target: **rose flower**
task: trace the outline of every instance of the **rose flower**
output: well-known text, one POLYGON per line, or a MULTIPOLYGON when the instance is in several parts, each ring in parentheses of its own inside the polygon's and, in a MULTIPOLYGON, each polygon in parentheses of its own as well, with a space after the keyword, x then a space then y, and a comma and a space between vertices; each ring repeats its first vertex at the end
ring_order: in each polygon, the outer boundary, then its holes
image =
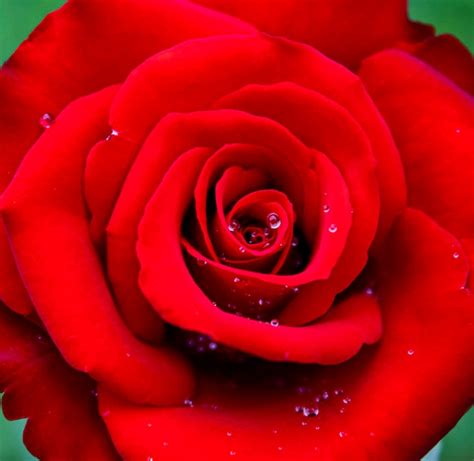
POLYGON ((27 448, 42 460, 287 460, 417 460, 458 421, 472 402, 474 309, 471 294, 474 221, 473 183, 474 67, 470 53, 452 36, 435 36, 432 28, 408 21, 404 1, 247 0, 72 0, 46 18, 3 66, 0 76, 1 209, 0 260, 0 380, 6 417, 28 419, 24 437, 27 448))

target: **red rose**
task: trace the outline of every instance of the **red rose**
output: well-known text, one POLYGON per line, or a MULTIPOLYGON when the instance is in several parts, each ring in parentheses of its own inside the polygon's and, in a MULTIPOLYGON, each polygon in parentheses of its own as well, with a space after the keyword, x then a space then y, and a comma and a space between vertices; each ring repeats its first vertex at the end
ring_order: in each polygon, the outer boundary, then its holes
POLYGON ((49 16, 4 66, 0 77, 2 165, 0 169, 3 192, 0 200, 4 227, 0 240, 0 375, 4 412, 8 418, 30 418, 24 437, 28 449, 41 459, 214 460, 416 460, 454 425, 472 401, 473 306, 471 294, 474 216, 472 152, 474 109, 469 93, 473 89, 474 67, 470 54, 451 36, 432 37, 432 29, 408 22, 403 1, 375 2, 272 1, 74 0, 49 16))

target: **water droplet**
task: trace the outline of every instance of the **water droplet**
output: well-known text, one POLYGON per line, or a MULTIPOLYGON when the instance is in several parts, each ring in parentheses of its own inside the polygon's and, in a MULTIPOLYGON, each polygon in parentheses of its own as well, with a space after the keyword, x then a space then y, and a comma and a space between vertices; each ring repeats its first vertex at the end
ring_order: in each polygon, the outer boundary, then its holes
POLYGON ((301 424, 303 426, 308 426, 308 422, 306 421, 302 421, 301 424))
POLYGON ((168 447, 169 443, 167 441, 163 441, 162 443, 163 447, 168 447))
POLYGON ((193 401, 189 399, 185 399, 183 403, 185 406, 189 407, 193 407, 193 401))
POLYGON ((258 301, 258 303, 261 307, 262 305, 263 307, 264 301, 261 297, 258 301))
POLYGON ((238 277, 234 277, 233 281, 234 283, 238 283, 242 280, 238 277))
POLYGON ((343 431, 340 431, 338 434, 340 438, 343 438, 347 436, 347 433, 343 431))
POLYGON ((230 456, 235 456, 237 454, 235 450, 230 450, 229 453, 230 456))
POLYGON ((329 393, 327 391, 323 391, 325 392, 322 392, 321 396, 323 400, 327 400, 329 397, 329 393))
POLYGON ((274 435, 278 434, 278 430, 277 429, 273 429, 272 432, 272 434, 276 434, 274 435))
POLYGON ((320 429, 320 426, 316 426, 313 428, 317 431, 321 430, 320 429))
POLYGON ((296 413, 301 413, 306 417, 314 417, 319 415, 319 408, 315 407, 314 407, 295 406, 294 408, 296 413))
POLYGON ((54 121, 54 119, 51 114, 47 113, 45 113, 40 117, 39 122, 40 126, 45 129, 49 129, 54 121))
POLYGON ((154 460, 152 456, 148 456, 147 459, 147 461, 153 461, 154 460))
POLYGON ((371 437, 375 437, 376 433, 375 435, 375 432, 369 432, 369 436, 371 437))
POLYGON ((334 395, 337 396, 343 394, 343 390, 341 389, 337 389, 335 390, 334 391, 334 395))
POLYGON ((365 293, 370 296, 374 294, 374 290, 373 289, 369 287, 370 288, 367 288, 365 289, 365 293))
POLYGON ((119 132, 117 130, 113 129, 111 129, 110 133, 107 135, 106 140, 107 141, 111 141, 113 138, 118 136, 119 134, 119 132))
POLYGON ((322 210, 323 208, 323 212, 325 213, 329 213, 331 209, 329 205, 325 204, 324 203, 322 210))
POLYGON ((208 264, 207 261, 199 258, 198 257, 197 261, 196 261, 198 266, 204 266, 208 264))
POLYGON ((413 349, 409 349, 407 352, 408 356, 413 356, 415 354, 415 350, 413 349))
POLYGON ((460 128, 456 128, 455 131, 456 134, 460 134, 461 133, 461 129, 460 128))
POLYGON ((299 241, 298 237, 295 236, 292 240, 291 245, 293 247, 297 247, 299 243, 299 241))
POLYGON ((241 246, 239 248, 240 253, 242 253, 242 254, 246 252, 246 251, 245 247, 241 246))
POLYGON ((460 253, 458 252, 454 252, 452 256, 453 256, 454 259, 458 259, 460 257, 460 253))
POLYGON ((278 451, 282 451, 283 449, 283 447, 282 446, 278 446, 277 449, 278 451))
POLYGON ((127 352, 126 355, 127 358, 130 358, 131 356, 131 354, 127 352))
POLYGON ((343 399, 343 403, 346 405, 349 405, 347 404, 351 403, 351 399, 350 397, 346 397, 343 399))
POLYGON ((234 232, 240 229, 240 224, 238 220, 234 219, 233 220, 232 219, 228 225, 228 227, 229 231, 234 232))
POLYGON ((292 290, 294 293, 298 293, 300 289, 298 288, 300 287, 293 287, 292 290))
POLYGON ((213 351, 217 349, 218 346, 217 343, 213 342, 210 342, 208 348, 213 351))
POLYGON ((270 213, 267 217, 267 224, 268 224, 270 228, 274 230, 279 228, 281 224, 281 220, 278 214, 274 213, 270 213))
POLYGON ((279 325, 279 321, 277 319, 273 319, 270 321, 270 325, 273 327, 278 327, 279 325))
POLYGON ((329 232, 334 234, 335 233, 338 231, 338 227, 334 224, 331 224, 328 228, 328 230, 329 232))
POLYGON ((231 433, 233 432, 227 431, 226 434, 228 437, 232 437, 233 434, 231 433))
POLYGON ((345 412, 345 408, 343 406, 339 411, 340 414, 343 414, 345 412))

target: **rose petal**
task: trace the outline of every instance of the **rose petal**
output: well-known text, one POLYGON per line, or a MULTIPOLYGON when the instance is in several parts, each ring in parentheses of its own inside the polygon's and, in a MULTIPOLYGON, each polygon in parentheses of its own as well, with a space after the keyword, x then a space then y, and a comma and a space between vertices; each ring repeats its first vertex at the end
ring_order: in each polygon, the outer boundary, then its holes
POLYGON ((98 413, 93 382, 86 377, 75 372, 67 366, 55 351, 43 332, 8 312, 4 307, 0 305, 0 390, 5 392, 2 399, 3 412, 10 419, 28 418, 24 436, 24 441, 28 449, 40 459, 70 459, 73 455, 78 459, 116 460, 118 457, 98 413), (63 423, 72 416, 74 420, 74 430, 63 423))
POLYGON ((282 36, 308 43, 332 58, 354 68, 362 58, 378 50, 388 47, 401 40, 412 40, 431 33, 430 28, 409 21, 407 17, 407 2, 403 0, 384 1, 383 9, 377 0, 367 0, 355 2, 348 0, 327 1, 321 0, 260 0, 256 2, 252 0, 193 0, 193 1, 242 19, 256 25, 262 31, 278 36, 282 36))
POLYGON ((474 100, 429 66, 402 51, 392 50, 375 55, 364 62, 361 71, 361 75, 373 98, 389 124, 400 151, 404 163, 409 193, 409 204, 425 211, 458 237, 472 236, 474 228, 474 168, 472 152, 474 141, 474 100))
POLYGON ((84 371, 131 399, 141 402, 159 402, 180 401, 188 396, 192 388, 192 374, 187 363, 175 353, 164 348, 153 348, 137 341, 120 319, 112 300, 97 256, 89 238, 89 232, 82 196, 82 176, 87 153, 96 140, 102 138, 107 126, 106 119, 115 88, 112 87, 76 101, 65 110, 52 126, 31 149, 9 187, 2 197, 2 212, 21 272, 36 309, 51 336, 68 362, 77 369, 84 371))
POLYGON ((402 47, 433 67, 467 92, 473 94, 474 92, 474 60, 471 53, 456 37, 446 34, 434 37, 430 37, 423 41, 418 43, 406 44, 402 47))

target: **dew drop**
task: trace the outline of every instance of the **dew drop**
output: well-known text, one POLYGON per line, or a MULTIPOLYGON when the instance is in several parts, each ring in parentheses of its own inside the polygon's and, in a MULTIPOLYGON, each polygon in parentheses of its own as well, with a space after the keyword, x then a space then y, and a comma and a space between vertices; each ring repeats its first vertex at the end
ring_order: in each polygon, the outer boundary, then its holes
POLYGON ((460 255, 460 253, 458 252, 454 252, 452 256, 453 256, 454 259, 459 259, 460 255))
POLYGON ((282 446, 278 446, 277 449, 278 451, 282 451, 283 449, 283 447, 282 446))
POLYGON ((203 267, 201 266, 206 266, 208 264, 206 260, 200 259, 198 258, 196 262, 197 262, 197 265, 203 267))
POLYGON ((323 204, 323 212, 325 213, 329 213, 331 209, 329 205, 325 204, 324 206, 323 204))
POLYGON ((340 431, 338 434, 340 438, 345 438, 347 435, 347 433, 343 431, 340 431))
POLYGON ((301 424, 303 426, 308 426, 308 422, 306 421, 302 421, 301 424))
POLYGON ((111 141, 113 138, 118 136, 118 131, 114 129, 111 129, 110 133, 107 135, 106 140, 107 141, 111 141))
POLYGON ((240 223, 236 219, 232 219, 228 225, 228 227, 229 231, 234 232, 240 229, 240 223))
POLYGON ((234 277, 233 281, 234 283, 238 283, 242 280, 238 277, 234 277))
POLYGON ((333 234, 337 232, 338 231, 338 227, 334 224, 332 224, 328 227, 328 231, 333 234))
POLYGON ((236 454, 237 454, 235 450, 230 450, 229 453, 230 456, 236 456, 236 454))
POLYGON ((245 247, 241 246, 239 248, 240 253, 242 253, 242 254, 246 252, 246 251, 245 247))
POLYGON ((218 346, 217 343, 213 342, 210 342, 208 346, 209 349, 213 351, 215 351, 216 350, 218 346))
POLYGON ((458 129, 455 129, 455 133, 459 135, 461 133, 461 129, 460 128, 456 128, 458 129))
POLYGON ((148 456, 147 459, 147 461, 153 461, 153 457, 152 456, 148 456))
POLYGON ((297 247, 299 243, 299 241, 298 237, 294 237, 292 240, 291 245, 293 247, 297 247))
POLYGON ((162 445, 164 446, 162 447, 168 447, 169 443, 167 441, 163 441, 162 445))
POLYGON ((300 289, 298 288, 300 287, 293 287, 292 290, 294 293, 298 293, 300 289))
POLYGON ((270 228, 274 230, 279 228, 281 224, 281 220, 278 214, 274 213, 270 213, 267 217, 267 224, 268 224, 270 228))
POLYGON ((321 395, 322 399, 324 400, 328 400, 329 396, 329 393, 326 391, 324 391, 321 395))
POLYGON ((278 430, 277 429, 273 429, 272 432, 272 434, 276 434, 274 435, 278 434, 278 430))
POLYGON ((258 301, 258 303, 261 307, 262 305, 263 307, 264 301, 261 297, 258 301))
POLYGON ((193 401, 189 399, 185 399, 187 400, 184 400, 183 404, 188 407, 193 407, 193 401))
POLYGON ((147 427, 150 428, 152 427, 152 423, 147 423, 147 427))
POLYGON ((232 437, 233 434, 231 433, 233 432, 227 431, 226 434, 228 437, 232 437))
POLYGON ((374 290, 373 289, 369 287, 370 288, 366 288, 365 291, 365 293, 370 296, 372 296, 374 294, 374 290))
POLYGON ((49 129, 54 121, 54 119, 51 114, 47 113, 45 113, 40 117, 39 122, 40 126, 45 129, 49 129))
POLYGON ((343 400, 343 402, 346 406, 347 405, 351 402, 351 398, 349 397, 345 397, 343 400))
POLYGON ((411 357, 412 356, 415 354, 415 350, 414 349, 410 349, 407 351, 407 355, 411 357))
POLYGON ((279 321, 277 319, 273 319, 270 321, 270 325, 273 327, 278 327, 279 325, 279 321))

